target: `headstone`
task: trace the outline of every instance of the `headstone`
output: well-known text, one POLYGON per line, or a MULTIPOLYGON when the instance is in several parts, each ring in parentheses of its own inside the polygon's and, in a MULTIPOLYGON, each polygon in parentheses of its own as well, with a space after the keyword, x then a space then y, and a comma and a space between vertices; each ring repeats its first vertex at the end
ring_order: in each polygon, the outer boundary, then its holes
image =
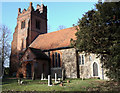
POLYGON ((32 76, 32 80, 35 80, 35 72, 31 73, 34 74, 32 76))
POLYGON ((19 85, 21 81, 18 77, 18 83, 19 85))
POLYGON ((23 81, 21 80, 20 84, 23 84, 23 81))
POLYGON ((52 76, 48 75, 48 86, 52 86, 52 82, 51 77, 52 76))
POLYGON ((55 83, 57 83, 57 73, 55 73, 55 83))
POLYGON ((21 79, 18 79, 18 84, 21 84, 19 85, 23 84, 23 81, 21 79))
POLYGON ((62 69, 62 80, 65 80, 65 71, 66 70, 62 69))
POLYGON ((44 80, 44 76, 42 72, 41 76, 41 80, 44 80))

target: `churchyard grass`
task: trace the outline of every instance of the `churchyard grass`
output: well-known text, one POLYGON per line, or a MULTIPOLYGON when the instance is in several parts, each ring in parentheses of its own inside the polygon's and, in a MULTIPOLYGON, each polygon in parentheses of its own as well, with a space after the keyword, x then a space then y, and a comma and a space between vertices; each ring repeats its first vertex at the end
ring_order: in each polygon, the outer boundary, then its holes
POLYGON ((52 86, 48 86, 47 80, 42 80, 42 81, 38 79, 34 80, 27 79, 23 79, 23 84, 19 85, 21 84, 18 84, 17 79, 4 79, 2 83, 2 91, 118 91, 120 88, 120 86, 114 86, 112 83, 112 87, 109 83, 111 83, 104 80, 94 79, 88 79, 84 80, 78 79, 67 79, 63 82, 63 86, 59 86, 61 85, 59 84, 54 83, 54 81, 51 82, 55 84, 52 86), (67 80, 70 80, 70 83, 67 83, 67 80))

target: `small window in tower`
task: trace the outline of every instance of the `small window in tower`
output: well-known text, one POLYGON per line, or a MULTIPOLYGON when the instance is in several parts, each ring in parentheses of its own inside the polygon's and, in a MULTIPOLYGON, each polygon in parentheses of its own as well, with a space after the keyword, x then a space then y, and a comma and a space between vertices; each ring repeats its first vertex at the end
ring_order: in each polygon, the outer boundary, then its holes
POLYGON ((21 29, 25 28, 25 20, 21 22, 21 29))
POLYGON ((39 29, 40 29, 40 21, 38 20, 36 20, 36 28, 39 29))

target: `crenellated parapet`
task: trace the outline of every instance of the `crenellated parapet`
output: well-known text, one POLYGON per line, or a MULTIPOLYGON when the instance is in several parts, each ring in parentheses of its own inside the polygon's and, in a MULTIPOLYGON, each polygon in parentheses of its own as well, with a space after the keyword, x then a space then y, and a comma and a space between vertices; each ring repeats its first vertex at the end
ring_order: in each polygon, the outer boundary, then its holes
POLYGON ((47 18, 47 6, 44 6, 42 3, 41 5, 37 4, 36 11, 34 8, 32 4, 32 2, 30 2, 30 4, 27 10, 25 9, 24 8, 21 12, 21 8, 18 8, 18 18, 29 13, 33 12, 38 15, 45 16, 43 17, 47 18))
POLYGON ((41 6, 38 4, 37 5, 36 12, 38 9, 40 13, 48 12, 47 11, 47 6, 44 6, 42 3, 41 6))

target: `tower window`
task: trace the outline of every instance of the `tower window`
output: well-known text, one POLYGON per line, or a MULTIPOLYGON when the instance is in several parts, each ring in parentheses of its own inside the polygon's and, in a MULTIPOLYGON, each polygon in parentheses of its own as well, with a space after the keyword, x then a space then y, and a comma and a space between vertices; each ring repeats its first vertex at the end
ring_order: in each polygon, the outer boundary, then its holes
POLYGON ((38 20, 36 20, 36 28, 39 29, 40 29, 40 21, 38 20))
POLYGON ((25 20, 21 22, 21 29, 25 28, 25 20))

